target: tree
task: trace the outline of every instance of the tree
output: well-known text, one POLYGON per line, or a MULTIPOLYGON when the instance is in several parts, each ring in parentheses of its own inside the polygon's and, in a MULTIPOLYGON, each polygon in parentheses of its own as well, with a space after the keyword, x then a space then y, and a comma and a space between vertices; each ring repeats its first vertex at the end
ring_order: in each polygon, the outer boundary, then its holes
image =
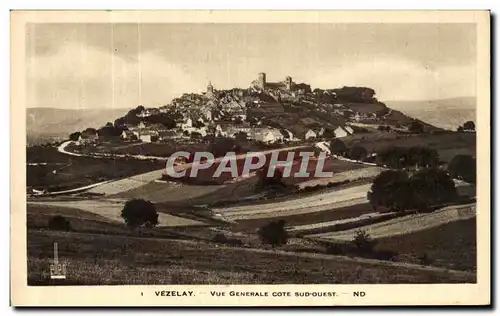
POLYGON ((64 217, 59 215, 54 215, 56 216, 51 217, 48 223, 48 227, 50 230, 69 231, 71 230, 71 226, 69 221, 65 218, 64 217))
POLYGON ((156 226, 158 223, 158 214, 153 203, 149 201, 142 199, 133 199, 126 202, 124 207, 121 213, 121 216, 125 221, 128 227, 132 228, 136 228, 141 226, 152 227, 156 226))
POLYGON ((342 140, 338 139, 335 139, 330 142, 330 149, 333 154, 341 155, 345 155, 347 148, 345 144, 342 140))
POLYGON ((388 170, 382 172, 375 178, 367 197, 374 210, 376 210, 380 205, 398 211, 405 211, 411 201, 411 197, 408 196, 408 175, 406 172, 398 170, 388 170))
POLYGON ((258 234, 262 242, 263 243, 271 245, 273 249, 278 245, 286 244, 288 240, 288 236, 285 227, 286 222, 283 220, 276 220, 278 221, 273 221, 263 226, 258 230, 258 234))
POLYGON ((476 183, 476 160, 470 155, 456 155, 450 162, 448 165, 448 170, 451 176, 455 178, 462 179, 467 182, 476 183))
POLYGON ((464 123, 463 128, 464 130, 469 131, 475 131, 475 125, 473 121, 468 121, 464 123))
POLYGON ((439 161, 439 156, 437 151, 428 147, 420 146, 411 146, 407 151, 407 157, 406 161, 407 165, 405 167, 414 165, 418 168, 427 167, 436 167, 439 161))
POLYGON ((94 128, 89 128, 85 129, 82 133, 89 134, 96 134, 97 132, 98 131, 94 128))
POLYGON ((409 131, 412 133, 423 133, 424 131, 424 127, 422 123, 416 120, 415 120, 410 124, 409 129, 409 131))
POLYGON ((360 146, 355 146, 350 150, 349 154, 350 158, 358 161, 362 161, 363 160, 367 157, 368 153, 368 152, 364 147, 360 146))
POLYGON ((451 202, 456 199, 458 195, 456 189, 454 181, 447 172, 436 168, 425 168, 427 169, 422 169, 415 173, 409 180, 409 187, 412 197, 412 207, 420 211, 428 211, 431 206, 451 202))
POLYGON ((371 238, 370 234, 363 230, 357 230, 356 233, 355 237, 354 237, 352 242, 361 253, 369 253, 373 252, 375 246, 376 246, 377 242, 371 238))
POLYGON ((247 141, 247 138, 248 136, 246 132, 241 131, 239 132, 238 132, 234 135, 236 142, 243 142, 247 141))
POLYGON ((226 153, 232 151, 232 150, 236 144, 234 139, 228 138, 215 138, 213 142, 209 145, 208 151, 212 153, 215 157, 220 157, 226 155, 226 153))
POLYGON ((332 139, 336 137, 335 133, 334 132, 331 128, 325 128, 324 132, 322 136, 324 137, 322 138, 328 139, 332 139))
POLYGON ((81 134, 80 132, 74 132, 70 134, 69 139, 72 141, 78 141, 79 138, 81 134))

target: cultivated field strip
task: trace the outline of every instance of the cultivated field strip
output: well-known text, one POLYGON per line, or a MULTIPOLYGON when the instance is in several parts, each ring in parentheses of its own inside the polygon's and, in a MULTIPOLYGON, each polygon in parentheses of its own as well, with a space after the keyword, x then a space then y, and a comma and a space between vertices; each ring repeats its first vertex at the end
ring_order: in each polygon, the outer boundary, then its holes
MULTIPOLYGON (((124 206, 124 201, 90 200, 79 200, 77 201, 71 201, 71 204, 66 201, 50 201, 28 202, 28 204, 61 207, 67 207, 76 208, 102 216, 112 221, 123 223, 125 222, 121 216, 121 212, 124 206)), ((190 219, 159 212, 158 227, 170 227, 185 226, 204 225, 204 223, 190 219)))
MULTIPOLYGON (((476 203, 472 204, 449 206, 431 213, 418 214, 405 216, 374 224, 365 226, 361 229, 369 233, 372 238, 380 238, 412 233, 442 225, 459 220, 464 220, 476 216, 476 203)), ((328 240, 351 241, 354 237, 359 228, 336 232, 332 232, 310 235, 307 237, 312 238, 328 240)))
MULTIPOLYGON (((164 174, 166 170, 164 168, 123 179, 103 184, 88 191, 91 193, 111 195, 120 193, 134 189, 161 178, 164 174)), ((307 147, 305 146, 293 146, 295 147, 281 148, 259 152, 262 154, 269 154, 273 152, 285 151, 290 150, 294 150, 307 147)), ((186 164, 174 166, 177 172, 191 168, 193 164, 191 163, 187 163, 186 164)), ((243 159, 248 155, 244 154, 235 156, 235 159, 243 159)), ((217 163, 221 161, 223 157, 220 157, 213 160, 212 163, 217 163)), ((204 163, 210 162, 209 160, 204 163)))
POLYGON ((91 189, 87 192, 101 194, 111 195, 116 194, 136 188, 144 185, 157 179, 161 178, 161 177, 165 169, 161 169, 149 172, 123 179, 106 183, 91 189))
POLYGON ((304 225, 294 226, 287 228, 288 231, 292 231, 294 232, 299 231, 303 231, 321 228, 326 228, 335 226, 341 224, 352 223, 363 220, 369 219, 373 219, 394 214, 395 213, 386 213, 372 212, 374 213, 369 213, 354 217, 337 220, 304 225))
POLYGON ((369 167, 365 168, 345 171, 338 173, 334 174, 334 176, 329 178, 317 178, 302 182, 298 184, 300 188, 308 187, 318 185, 326 185, 329 183, 335 182, 352 181, 360 179, 370 178, 374 178, 379 174, 386 169, 379 167, 369 167))
POLYGON ((309 213, 330 210, 335 208, 339 208, 367 202, 367 193, 372 184, 368 184, 314 195, 298 199, 293 199, 286 201, 271 203, 212 209, 213 212, 228 220, 235 220, 252 219, 309 213))

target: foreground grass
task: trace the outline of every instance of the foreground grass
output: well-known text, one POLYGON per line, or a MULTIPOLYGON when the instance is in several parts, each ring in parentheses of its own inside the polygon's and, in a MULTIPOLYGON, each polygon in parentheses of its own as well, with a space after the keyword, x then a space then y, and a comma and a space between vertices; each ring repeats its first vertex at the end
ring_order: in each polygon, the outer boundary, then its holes
POLYGON ((340 258, 315 256, 303 257, 293 254, 285 255, 269 251, 254 251, 250 249, 227 247, 209 243, 160 239, 150 239, 108 235, 51 232, 34 230, 28 230, 28 284, 33 285, 51 284, 48 275, 48 269, 53 253, 53 243, 58 242, 60 260, 68 263, 66 284, 104 285, 109 284, 289 284, 321 283, 325 284, 380 283, 452 283, 475 282, 470 276, 438 271, 425 271, 404 267, 350 261, 340 258))
POLYGON ((464 270, 475 271, 477 262, 476 247, 476 218, 457 221, 422 231, 408 234, 379 239, 377 249, 391 250, 398 253, 400 259, 409 262, 422 263, 458 270, 464 270))

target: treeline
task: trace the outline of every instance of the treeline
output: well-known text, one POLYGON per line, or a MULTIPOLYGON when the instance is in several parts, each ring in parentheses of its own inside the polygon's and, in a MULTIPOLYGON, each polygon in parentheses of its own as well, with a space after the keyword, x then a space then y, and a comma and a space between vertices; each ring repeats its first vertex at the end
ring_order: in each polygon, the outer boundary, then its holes
POLYGON ((418 171, 410 176, 406 171, 400 170, 388 170, 383 172, 376 177, 367 196, 370 203, 374 209, 380 206, 386 207, 394 211, 403 212, 409 210, 417 210, 421 212, 426 212, 431 210, 433 206, 455 201, 458 197, 454 182, 450 174, 443 170, 435 168, 426 168, 418 171))
POLYGON ((428 147, 420 146, 405 147, 391 146, 377 152, 376 161, 378 165, 384 165, 393 169, 404 169, 412 167, 418 168, 427 167, 434 167, 438 166, 439 160, 439 156, 437 151, 428 147))

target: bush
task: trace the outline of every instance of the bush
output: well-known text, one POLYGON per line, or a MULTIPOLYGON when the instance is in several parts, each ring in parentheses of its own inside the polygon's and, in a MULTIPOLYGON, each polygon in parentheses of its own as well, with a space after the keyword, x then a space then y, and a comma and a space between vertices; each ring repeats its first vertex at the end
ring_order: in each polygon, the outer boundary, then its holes
POLYGON ((68 220, 62 216, 58 215, 51 217, 48 223, 48 228, 51 230, 65 231, 69 231, 71 230, 71 226, 69 220, 68 220))
POLYGON ((288 239, 288 235, 285 229, 285 220, 279 220, 277 221, 273 221, 263 226, 259 229, 258 234, 262 242, 262 243, 271 245, 273 249, 278 245, 282 245, 287 243, 288 239))
POLYGON ((354 237, 352 242, 360 253, 365 254, 372 253, 375 246, 377 242, 373 240, 372 239, 370 235, 363 230, 358 230, 355 237, 354 237))
POLYGON ((408 174, 403 171, 391 170, 381 172, 375 179, 368 194, 368 199, 374 210, 378 207, 381 206, 400 211, 404 211, 411 200, 411 196, 408 196, 408 174))
POLYGON ((364 147, 360 146, 355 146, 350 150, 349 154, 350 158, 358 161, 362 161, 363 160, 367 157, 368 153, 368 152, 364 147))
POLYGON ((472 183, 476 183, 476 160, 472 156, 468 155, 456 155, 450 162, 448 166, 448 170, 452 176, 452 177, 462 179, 467 182, 472 183))
POLYGON ((335 139, 331 141, 330 145, 330 149, 333 154, 341 155, 345 155, 345 154, 347 150, 345 143, 341 140, 339 139, 335 139))
POLYGON ((126 202, 123 210, 122 211, 121 216, 125 221, 127 225, 131 228, 136 228, 141 226, 150 227, 155 227, 158 223, 158 214, 153 203, 142 199, 133 199, 126 202))

